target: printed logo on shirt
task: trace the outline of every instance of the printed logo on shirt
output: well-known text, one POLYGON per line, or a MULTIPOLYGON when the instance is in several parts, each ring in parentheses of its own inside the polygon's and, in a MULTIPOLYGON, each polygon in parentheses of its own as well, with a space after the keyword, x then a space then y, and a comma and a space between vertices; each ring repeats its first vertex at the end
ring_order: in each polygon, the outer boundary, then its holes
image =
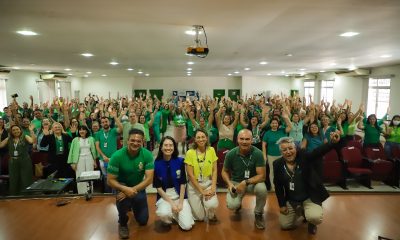
POLYGON ((181 175, 181 170, 176 170, 177 178, 180 179, 181 175))
POLYGON ((143 167, 143 163, 141 161, 138 166, 139 170, 142 171, 144 166, 143 167))

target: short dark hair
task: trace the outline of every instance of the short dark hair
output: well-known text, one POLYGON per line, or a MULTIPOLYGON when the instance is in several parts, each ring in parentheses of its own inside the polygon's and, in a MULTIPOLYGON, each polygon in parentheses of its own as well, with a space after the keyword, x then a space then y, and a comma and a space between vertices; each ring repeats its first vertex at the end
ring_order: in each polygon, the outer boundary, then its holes
POLYGON ((171 159, 176 158, 178 157, 179 153, 177 144, 175 140, 175 139, 170 136, 166 136, 161 139, 157 156, 155 160, 159 160, 163 159, 163 154, 161 150, 164 142, 167 140, 171 140, 173 142, 174 150, 172 154, 171 159))
POLYGON ((89 137, 91 134, 91 133, 86 125, 80 125, 78 128, 78 132, 81 130, 85 130, 86 131, 86 135, 85 138, 89 137))
POLYGON ((133 128, 129 131, 128 138, 132 135, 136 134, 141 135, 144 139, 144 132, 142 130, 135 128, 133 128))

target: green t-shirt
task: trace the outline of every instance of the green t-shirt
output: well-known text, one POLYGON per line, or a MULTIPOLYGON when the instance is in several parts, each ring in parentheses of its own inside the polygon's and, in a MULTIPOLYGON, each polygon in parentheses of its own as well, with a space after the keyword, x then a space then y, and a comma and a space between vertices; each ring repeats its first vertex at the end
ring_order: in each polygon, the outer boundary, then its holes
POLYGON ((241 156, 239 153, 239 147, 236 147, 227 153, 224 163, 224 168, 231 172, 231 180, 237 182, 242 182, 245 178, 245 172, 247 169, 251 172, 249 178, 253 177, 253 176, 257 175, 256 170, 257 167, 265 167, 265 163, 263 158, 262 151, 253 146, 252 145, 251 152, 246 156, 241 156))
POLYGON ((285 131, 285 128, 281 127, 276 131, 269 130, 264 134, 263 141, 267 143, 267 154, 271 156, 279 156, 281 155, 278 144, 275 143, 282 137, 286 137, 287 135, 285 131))
MULTIPOLYGON (((95 134, 95 142, 99 142, 99 146, 102 152, 109 158, 111 157, 113 153, 117 151, 117 141, 118 133, 117 128, 110 128, 106 133, 103 128, 95 134)), ((102 155, 99 155, 99 156, 101 160, 103 159, 102 155)))
POLYGON ((123 147, 123 148, 115 152, 112 156, 108 165, 107 169, 108 173, 116 176, 119 183, 123 184, 129 187, 135 186, 143 181, 145 174, 145 170, 154 170, 154 163, 152 153, 148 150, 142 147, 136 156, 130 156, 127 147, 123 147))
POLYGON ((392 126, 393 127, 388 127, 392 129, 392 131, 390 135, 387 139, 388 142, 391 142, 400 143, 400 127, 396 127, 392 126))
POLYGON ((35 120, 34 118, 31 122, 35 127, 34 131, 35 133, 39 131, 41 129, 42 123, 41 125, 41 120, 39 120, 35 118, 35 120))

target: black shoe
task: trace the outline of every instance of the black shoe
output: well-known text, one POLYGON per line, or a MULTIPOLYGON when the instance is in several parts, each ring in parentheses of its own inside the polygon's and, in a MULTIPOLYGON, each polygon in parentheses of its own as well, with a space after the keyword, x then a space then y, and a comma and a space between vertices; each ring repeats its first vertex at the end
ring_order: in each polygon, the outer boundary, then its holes
POLYGON ((263 217, 263 215, 261 214, 255 214, 255 226, 256 228, 261 230, 265 229, 265 223, 263 217))
POLYGON ((238 207, 235 211, 236 214, 239 214, 241 209, 242 209, 242 205, 240 205, 239 208, 238 207))
POLYGON ((308 223, 308 233, 311 234, 315 235, 317 231, 317 226, 311 223, 308 223))
POLYGON ((119 237, 122 239, 128 239, 129 237, 129 231, 128 226, 123 226, 119 225, 119 237))

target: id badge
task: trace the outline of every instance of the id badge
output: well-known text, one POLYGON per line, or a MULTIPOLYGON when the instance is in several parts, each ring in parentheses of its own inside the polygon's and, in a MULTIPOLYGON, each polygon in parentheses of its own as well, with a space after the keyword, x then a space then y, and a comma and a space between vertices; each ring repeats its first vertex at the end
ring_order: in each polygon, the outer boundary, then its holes
POLYGON ((246 179, 250 178, 250 171, 249 170, 245 170, 244 178, 246 179))
POLYGON ((295 182, 290 182, 289 187, 290 190, 294 191, 294 186, 295 188, 294 183, 295 182))
POLYGON ((104 142, 103 147, 106 148, 107 148, 107 142, 104 142))
POLYGON ((63 148, 62 145, 59 149, 60 152, 63 152, 63 148))
POLYGON ((15 150, 14 152, 14 156, 17 157, 18 155, 18 151, 15 150))

